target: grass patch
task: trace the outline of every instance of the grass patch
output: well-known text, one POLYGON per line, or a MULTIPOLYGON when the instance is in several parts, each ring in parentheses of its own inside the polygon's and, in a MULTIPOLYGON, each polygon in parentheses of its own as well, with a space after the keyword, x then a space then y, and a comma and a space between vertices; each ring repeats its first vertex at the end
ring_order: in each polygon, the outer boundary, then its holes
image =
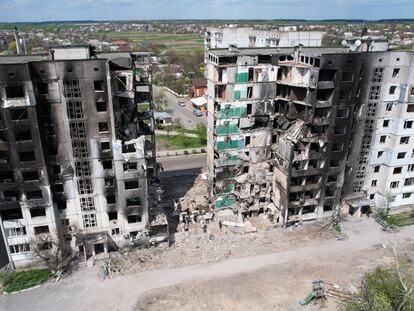
POLYGON ((396 214, 392 215, 389 215, 386 221, 387 224, 399 227, 402 227, 412 225, 414 224, 414 212, 407 212, 405 213, 396 214))
POLYGON ((201 142, 199 138, 192 137, 178 136, 156 135, 156 139, 158 142, 162 142, 162 143, 166 148, 171 150, 178 149, 199 148, 207 146, 201 142))
POLYGON ((149 103, 142 103, 138 104, 138 112, 144 112, 149 110, 149 103))
POLYGON ((48 280, 52 276, 52 272, 47 269, 36 269, 32 270, 13 272, 6 277, 3 281, 3 285, 4 291, 8 293, 12 292, 19 291, 33 287, 41 284, 48 280))

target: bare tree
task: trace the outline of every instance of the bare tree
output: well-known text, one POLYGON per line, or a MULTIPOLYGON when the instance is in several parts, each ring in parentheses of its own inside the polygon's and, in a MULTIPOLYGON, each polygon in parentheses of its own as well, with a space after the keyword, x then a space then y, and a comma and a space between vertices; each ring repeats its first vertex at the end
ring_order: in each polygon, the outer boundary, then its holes
POLYGON ((56 273, 61 266, 65 261, 72 253, 71 247, 68 242, 64 242, 70 234, 66 230, 62 229, 63 230, 59 230, 57 234, 53 235, 49 233, 42 233, 35 236, 30 242, 30 249, 34 256, 41 260, 53 273, 56 273))

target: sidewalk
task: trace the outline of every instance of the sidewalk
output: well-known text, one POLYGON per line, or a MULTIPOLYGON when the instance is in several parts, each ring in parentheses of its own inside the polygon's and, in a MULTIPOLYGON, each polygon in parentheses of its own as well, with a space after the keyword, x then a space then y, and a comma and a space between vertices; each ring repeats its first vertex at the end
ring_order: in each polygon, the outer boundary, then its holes
POLYGON ((185 133, 173 131, 159 130, 155 130, 155 133, 158 134, 163 135, 180 136, 190 137, 197 138, 198 136, 196 134, 192 133, 185 133))
POLYGON ((158 158, 174 156, 180 155, 197 154, 206 153, 206 147, 202 147, 204 148, 193 148, 187 149, 169 150, 157 151, 157 156, 158 158))

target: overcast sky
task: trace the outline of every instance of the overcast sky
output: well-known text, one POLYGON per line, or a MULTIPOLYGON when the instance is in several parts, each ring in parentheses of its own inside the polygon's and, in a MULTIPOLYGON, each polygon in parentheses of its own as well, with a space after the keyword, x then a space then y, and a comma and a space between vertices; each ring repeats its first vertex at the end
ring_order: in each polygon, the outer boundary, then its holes
POLYGON ((289 19, 297 18, 302 19, 329 19, 333 18, 356 19, 414 18, 414 0, 48 0, 0 0, 0 21, 6 22, 21 21, 81 20, 150 19, 278 19, 284 18, 289 19))

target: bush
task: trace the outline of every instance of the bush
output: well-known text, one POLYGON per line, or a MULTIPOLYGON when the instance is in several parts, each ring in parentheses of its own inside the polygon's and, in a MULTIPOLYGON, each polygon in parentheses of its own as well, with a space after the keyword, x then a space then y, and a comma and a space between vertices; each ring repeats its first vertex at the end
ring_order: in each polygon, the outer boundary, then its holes
POLYGON ((52 275, 51 271, 47 269, 36 269, 32 270, 13 272, 6 277, 3 281, 3 287, 5 292, 9 293, 26 289, 39 285, 47 281, 52 275))
POLYGON ((363 281, 363 285, 360 292, 342 305, 341 310, 346 311, 394 311, 392 310, 408 311, 413 310, 412 307, 414 304, 414 293, 409 291, 409 290, 414 284, 412 276, 408 275, 404 277, 404 287, 396 270, 382 267, 378 267, 372 272, 366 274, 363 281))

